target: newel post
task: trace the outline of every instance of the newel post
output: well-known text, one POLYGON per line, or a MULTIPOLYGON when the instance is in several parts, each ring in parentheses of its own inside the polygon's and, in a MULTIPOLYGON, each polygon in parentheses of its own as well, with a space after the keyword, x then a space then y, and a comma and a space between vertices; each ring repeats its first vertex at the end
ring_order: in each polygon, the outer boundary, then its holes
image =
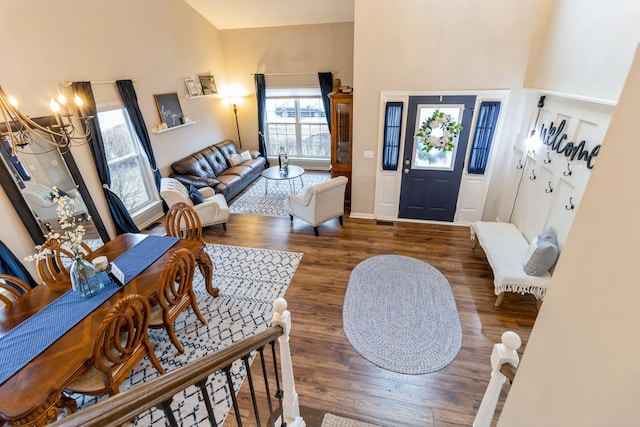
POLYGON ((519 363, 519 357, 516 350, 521 346, 521 339, 515 332, 507 331, 502 334, 501 343, 495 344, 491 355, 491 364, 492 368, 491 377, 474 421, 473 427, 490 427, 495 411, 498 399, 503 385, 506 380, 506 376, 500 372, 501 366, 507 364, 517 367, 519 363))
POLYGON ((283 399, 284 422, 291 427, 305 427, 306 425, 300 414, 298 396, 295 387, 292 362, 289 344, 289 338, 291 327, 291 318, 290 313, 287 309, 287 301, 283 298, 278 298, 274 303, 274 314, 272 320, 272 325, 280 325, 284 330, 284 334, 278 338, 278 344, 280 351, 280 360, 284 394, 283 399))

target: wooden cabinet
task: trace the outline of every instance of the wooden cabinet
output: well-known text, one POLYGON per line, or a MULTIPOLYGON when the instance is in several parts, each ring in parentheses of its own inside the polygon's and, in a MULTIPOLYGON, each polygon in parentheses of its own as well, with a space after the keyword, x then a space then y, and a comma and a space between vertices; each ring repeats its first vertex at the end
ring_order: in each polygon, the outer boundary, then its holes
POLYGON ((351 195, 352 155, 352 127, 353 119, 352 104, 352 94, 344 94, 336 92, 330 92, 329 96, 331 103, 331 171, 332 177, 341 176, 348 177, 348 181, 345 193, 345 205, 350 207, 351 195))

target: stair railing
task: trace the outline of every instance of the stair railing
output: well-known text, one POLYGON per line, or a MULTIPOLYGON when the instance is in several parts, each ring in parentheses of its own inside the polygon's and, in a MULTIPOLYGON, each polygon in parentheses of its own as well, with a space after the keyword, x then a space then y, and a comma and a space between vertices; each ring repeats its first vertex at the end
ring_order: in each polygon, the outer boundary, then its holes
POLYGON ((193 385, 199 388, 207 410, 210 422, 214 426, 218 424, 213 413, 212 403, 207 391, 207 381, 212 374, 218 371, 225 372, 238 427, 242 425, 241 414, 231 378, 230 369, 233 362, 240 360, 244 364, 247 374, 256 425, 261 425, 260 416, 249 360, 252 353, 256 351, 260 359, 269 414, 267 425, 273 426, 305 427, 305 422, 300 416, 297 393, 295 389, 292 363, 289 346, 289 335, 291 327, 291 320, 286 300, 279 298, 274 302, 274 313, 270 328, 245 339, 213 354, 198 359, 183 366, 63 418, 50 425, 57 427, 90 427, 119 426, 134 419, 138 415, 154 407, 163 411, 169 425, 178 427, 171 404, 174 396, 193 385), (275 393, 271 396, 266 362, 264 352, 265 347, 270 347, 273 358, 273 371, 276 388, 275 393), (282 388, 280 381, 275 345, 277 340, 281 362, 282 388), (274 411, 272 403, 273 396, 277 401, 278 409, 274 411))
POLYGON ((475 418, 473 423, 473 427, 489 427, 493 419, 498 400, 503 386, 507 378, 513 381, 519 362, 519 358, 517 351, 521 345, 521 339, 515 332, 507 331, 501 335, 501 343, 495 344, 491 355, 491 364, 492 368, 491 377, 475 418))

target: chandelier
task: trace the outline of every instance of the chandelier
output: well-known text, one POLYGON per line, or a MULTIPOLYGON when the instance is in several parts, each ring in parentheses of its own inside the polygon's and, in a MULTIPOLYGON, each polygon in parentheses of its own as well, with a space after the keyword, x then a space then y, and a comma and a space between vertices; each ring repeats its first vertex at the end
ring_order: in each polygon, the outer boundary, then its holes
POLYGON ((71 114, 66 97, 59 93, 57 100, 51 99, 50 107, 54 115, 56 124, 49 126, 44 126, 20 111, 17 100, 13 96, 8 96, 0 86, 0 137, 9 139, 12 149, 12 156, 18 148, 23 147, 33 140, 37 139, 60 149, 67 149, 72 145, 78 145, 86 143, 91 137, 89 122, 94 117, 85 115, 83 108, 83 101, 78 95, 74 95, 74 103, 78 112, 75 116, 71 114), (4 127, 1 126, 4 121, 4 127))

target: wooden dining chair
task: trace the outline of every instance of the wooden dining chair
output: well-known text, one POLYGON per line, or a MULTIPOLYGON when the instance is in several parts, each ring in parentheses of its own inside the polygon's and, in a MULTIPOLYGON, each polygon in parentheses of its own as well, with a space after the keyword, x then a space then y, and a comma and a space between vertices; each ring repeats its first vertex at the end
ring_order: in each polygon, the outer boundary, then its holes
POLYGON ((120 299, 110 310, 103 320, 98 330, 93 347, 93 353, 89 369, 84 372, 65 388, 65 391, 90 395, 114 395, 118 393, 120 384, 126 379, 133 369, 144 356, 148 356, 152 364, 159 373, 163 374, 164 370, 157 359, 148 335, 148 328, 151 309, 147 298, 137 294, 131 294, 120 299))
MULTIPOLYGON (((69 289, 71 285, 69 268, 74 256, 72 252, 64 247, 61 240, 54 238, 49 238, 40 248, 40 253, 48 251, 50 253, 46 256, 37 260, 37 270, 40 277, 44 284, 52 288, 59 289, 69 289)), ((85 242, 81 242, 81 246, 83 250, 83 257, 90 261, 93 257, 93 251, 85 242)))
POLYGON ((17 277, 6 274, 0 274, 0 308, 4 306, 9 307, 15 301, 19 300, 27 293, 31 291, 31 286, 26 283, 17 277))
MULTIPOLYGON (((185 203, 180 202, 173 205, 166 214, 165 219, 165 226, 166 234, 169 236, 193 240, 203 240, 202 235, 202 227, 200 219, 197 213, 192 207, 185 203)), ((206 288, 209 294, 215 297, 219 296, 219 289, 213 286, 213 262, 203 247, 196 254, 196 260, 198 267, 204 278, 206 288)))
POLYGON ((202 324, 206 323, 199 309, 193 288, 193 280, 196 264, 195 256, 185 248, 174 251, 163 269, 156 293, 157 303, 152 309, 149 328, 164 328, 168 334, 172 342, 180 353, 184 353, 184 348, 179 342, 174 330, 173 324, 183 310, 191 306, 195 314, 202 324))

